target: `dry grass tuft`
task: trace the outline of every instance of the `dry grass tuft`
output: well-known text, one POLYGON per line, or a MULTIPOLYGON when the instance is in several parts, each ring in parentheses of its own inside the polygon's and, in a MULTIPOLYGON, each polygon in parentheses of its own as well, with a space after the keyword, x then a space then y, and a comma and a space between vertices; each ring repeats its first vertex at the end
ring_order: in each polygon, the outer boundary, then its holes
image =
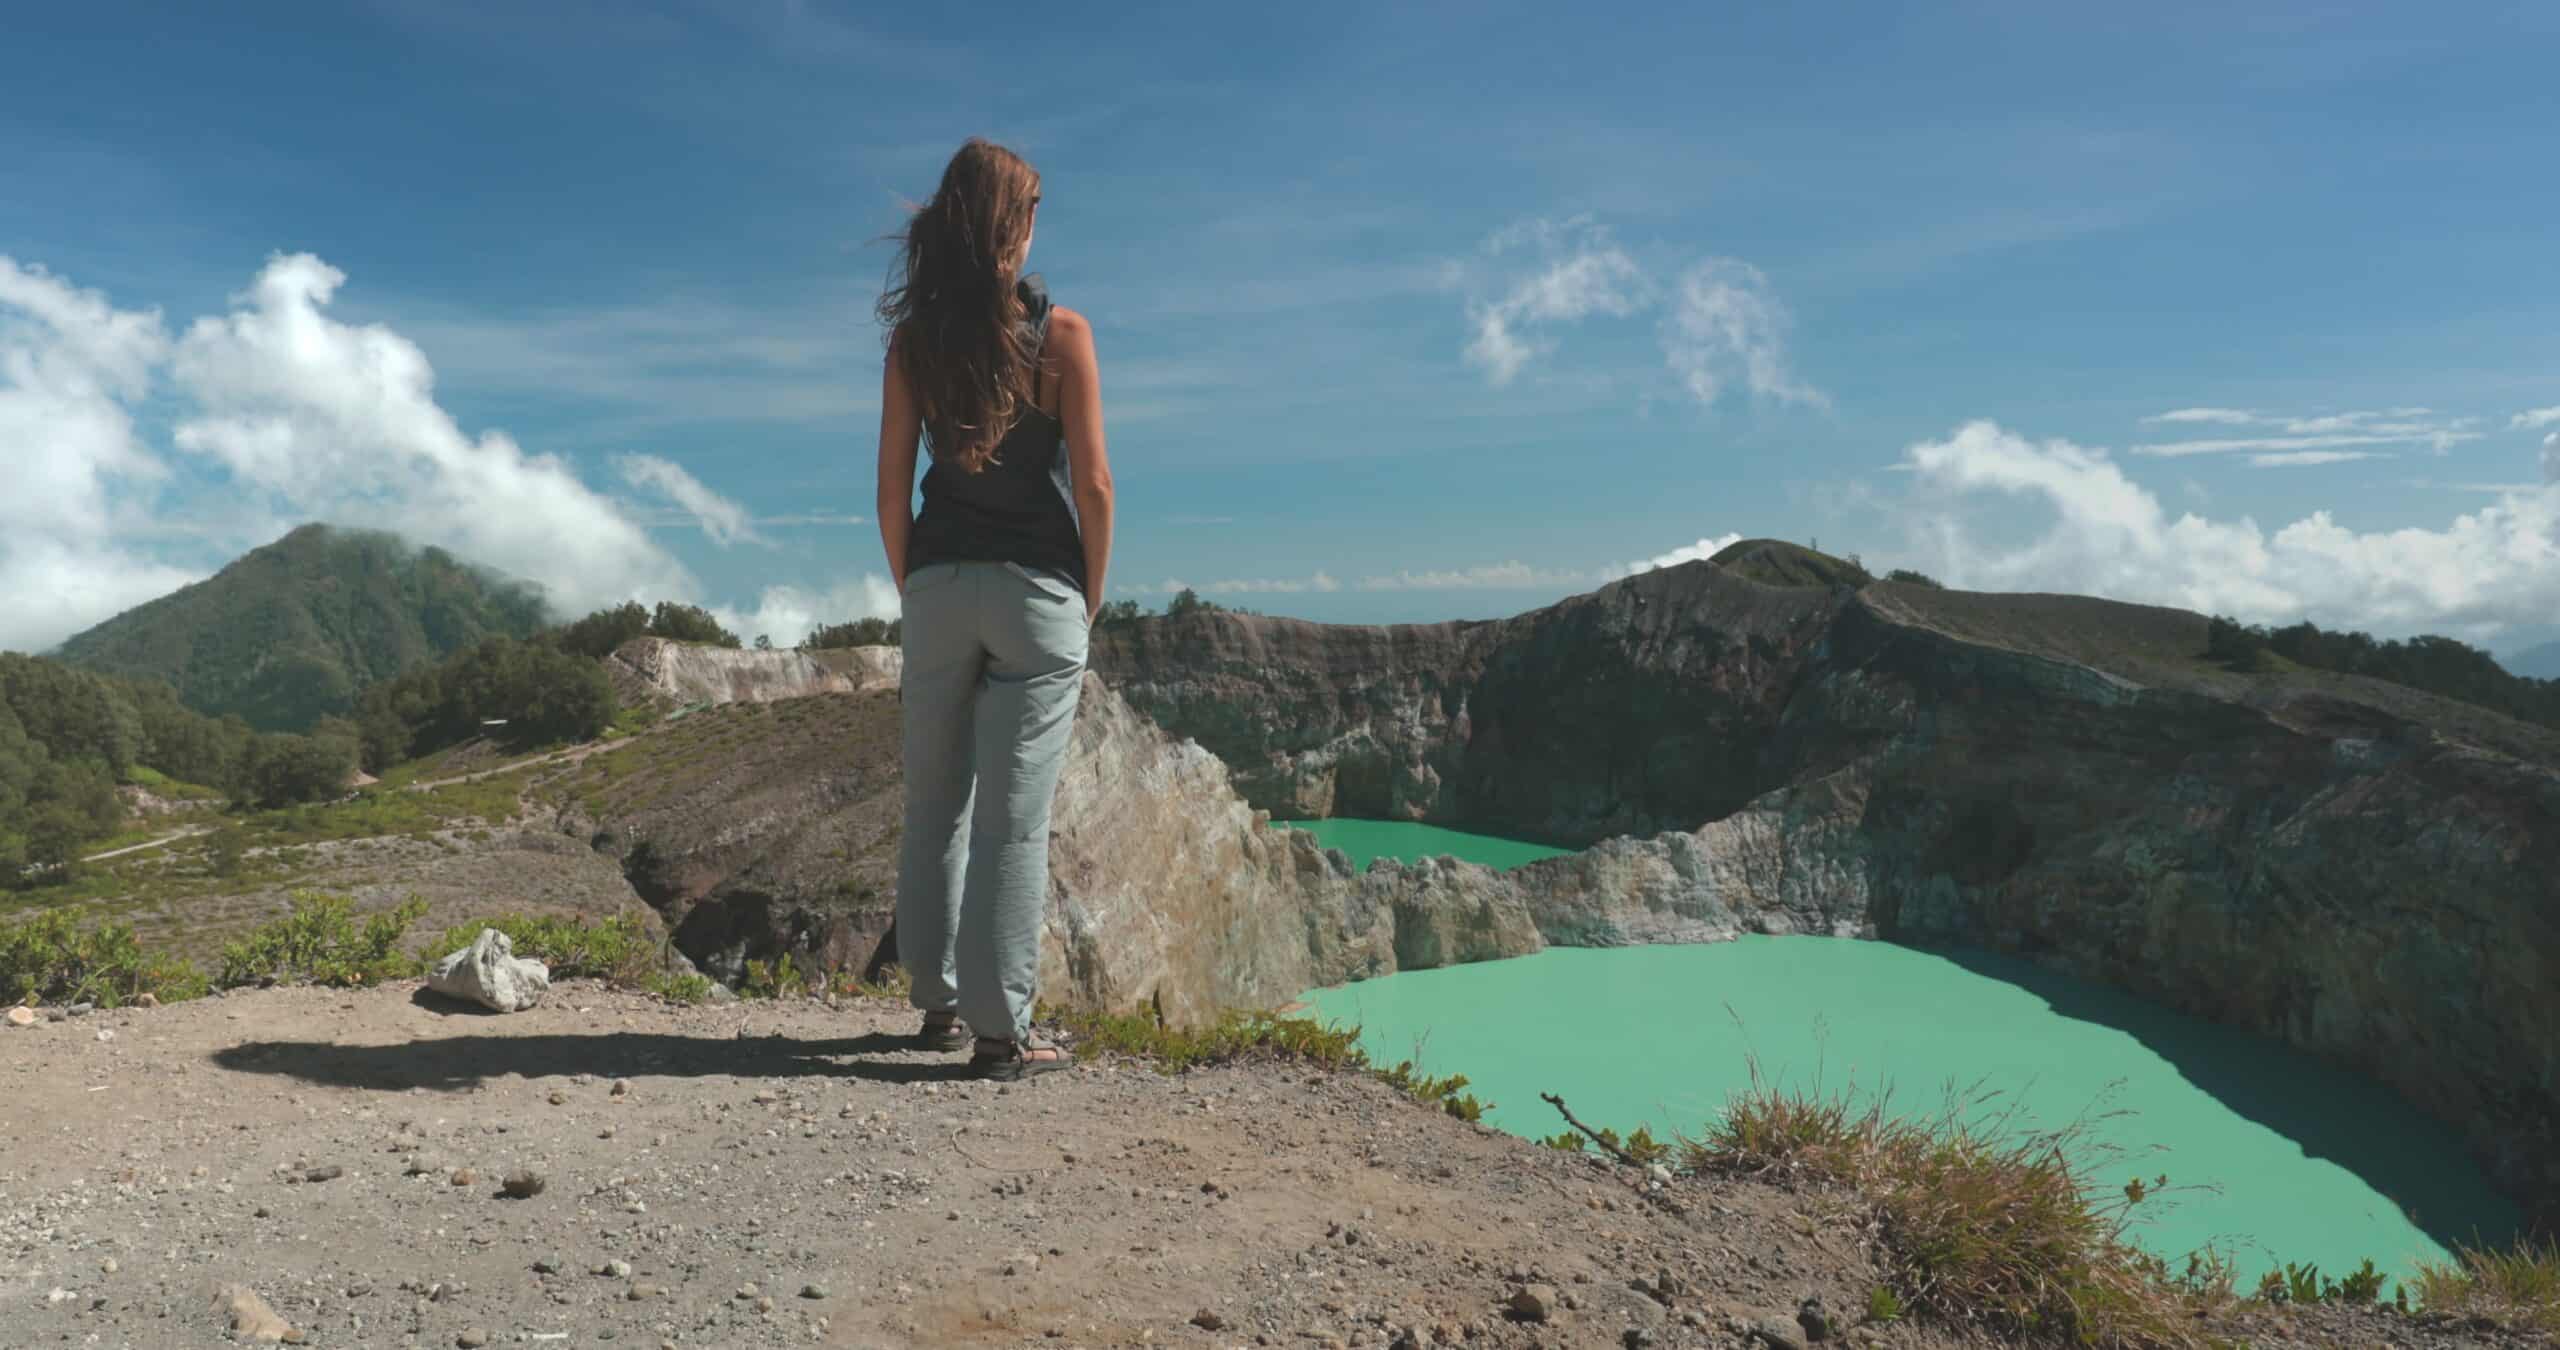
POLYGON ((2124 1234, 2136 1207, 2160 1194, 2166 1182, 2127 1185, 2120 1200, 2106 1199, 2086 1181, 2091 1159, 2109 1151, 2092 1141, 2093 1117, 2056 1130, 2023 1129, 2012 1110, 1986 1113, 1994 1093, 1950 1093, 1946 1108, 1934 1117, 1900 1117, 1889 1110, 1889 1093, 1867 1099, 1774 1087, 1763 1079, 1755 1059, 1750 1085, 1700 1139, 1681 1141, 1680 1157, 1687 1170, 1826 1182, 1850 1187, 1872 1203, 1899 1307, 1940 1321, 1981 1326, 2001 1334, 2137 1350, 2210 1345, 2197 1328, 2198 1304, 2228 1299, 2228 1266, 2201 1253, 2183 1278, 2171 1278, 2163 1262, 2128 1243, 2124 1234))

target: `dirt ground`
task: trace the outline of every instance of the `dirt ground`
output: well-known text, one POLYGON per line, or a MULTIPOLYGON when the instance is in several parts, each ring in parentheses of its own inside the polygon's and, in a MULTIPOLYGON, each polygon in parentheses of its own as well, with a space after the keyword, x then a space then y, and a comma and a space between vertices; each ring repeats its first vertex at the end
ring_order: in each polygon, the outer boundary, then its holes
MULTIPOLYGON (((280 989, 0 1029, 0 1346, 224 1345, 233 1335, 216 1290, 247 1285, 311 1346, 1730 1346, 1802 1344, 1799 1306, 1814 1297, 1839 1325, 1834 1343, 1930 1347, 1986 1343, 1941 1327, 1859 1324, 1879 1275, 1850 1201, 1747 1181, 1658 1180, 1457 1121, 1361 1076, 1259 1064, 1167 1077, 1134 1063, 1096 1063, 1010 1087, 967 1079, 962 1056, 911 1049, 914 1014, 891 1002, 751 1002, 684 1008, 578 981, 560 985, 539 1009, 502 1017, 448 1003, 409 984, 358 992, 280 989), (540 1193, 508 1199, 501 1183, 529 1169, 540 1193)), ((2329 1313, 2249 1328, 2253 1345, 2524 1344, 2382 1316, 2329 1313)))

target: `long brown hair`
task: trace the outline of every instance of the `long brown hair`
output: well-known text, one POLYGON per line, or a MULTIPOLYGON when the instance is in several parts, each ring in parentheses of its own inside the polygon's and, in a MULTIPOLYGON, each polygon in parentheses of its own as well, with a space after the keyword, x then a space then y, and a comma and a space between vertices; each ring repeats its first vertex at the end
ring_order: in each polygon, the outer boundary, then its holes
POLYGON ((1033 405, 1032 352, 1023 329, 1027 309, 1016 288, 1016 270, 1031 227, 1041 179, 1025 160, 1003 147, 973 136, 951 157, 933 199, 912 211, 891 270, 891 282, 877 303, 877 315, 895 342, 933 454, 975 474, 993 462, 996 445, 1024 409, 1033 405))

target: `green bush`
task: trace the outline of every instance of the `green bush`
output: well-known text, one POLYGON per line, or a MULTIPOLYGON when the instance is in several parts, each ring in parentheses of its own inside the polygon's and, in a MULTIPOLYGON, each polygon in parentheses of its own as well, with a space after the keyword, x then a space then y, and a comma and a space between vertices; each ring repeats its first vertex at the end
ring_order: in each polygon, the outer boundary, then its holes
POLYGON ((425 901, 413 898, 390 910, 357 920, 351 898, 308 891, 294 892, 289 915, 264 925, 222 948, 217 982, 226 988, 253 984, 306 983, 329 985, 373 984, 414 974, 416 965, 400 951, 400 942, 410 924, 425 913, 425 901))
POLYGON ((0 1003, 94 1003, 106 1007, 120 1006, 148 993, 165 1002, 202 996, 208 986, 203 973, 181 958, 143 951, 131 926, 111 923, 82 931, 68 910, 50 910, 15 923, 0 923, 0 1003))

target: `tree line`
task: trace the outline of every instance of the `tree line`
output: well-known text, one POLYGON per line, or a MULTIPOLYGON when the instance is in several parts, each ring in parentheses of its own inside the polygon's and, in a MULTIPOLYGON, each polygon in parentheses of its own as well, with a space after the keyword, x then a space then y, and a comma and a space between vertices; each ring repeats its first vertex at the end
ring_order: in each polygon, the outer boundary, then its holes
POLYGON ((2237 671, 2258 672, 2276 668, 2277 658, 2304 667, 2378 679, 2488 708, 2537 725, 2560 728, 2560 680, 2542 680, 2510 674, 2485 651, 2452 638, 2424 635, 2402 640, 2379 640, 2366 633, 2323 629, 2307 621, 2283 627, 2246 625, 2218 614, 2209 620, 2206 657, 2237 671))
POLYGON ((121 828, 127 811, 117 789, 145 768, 179 781, 214 789, 246 805, 269 807, 319 799, 344 790, 356 766, 356 728, 344 719, 324 718, 310 734, 257 732, 238 714, 212 718, 185 707, 172 687, 158 680, 135 680, 83 671, 46 658, 0 652, 0 884, 22 884, 64 874, 86 845, 121 828))

